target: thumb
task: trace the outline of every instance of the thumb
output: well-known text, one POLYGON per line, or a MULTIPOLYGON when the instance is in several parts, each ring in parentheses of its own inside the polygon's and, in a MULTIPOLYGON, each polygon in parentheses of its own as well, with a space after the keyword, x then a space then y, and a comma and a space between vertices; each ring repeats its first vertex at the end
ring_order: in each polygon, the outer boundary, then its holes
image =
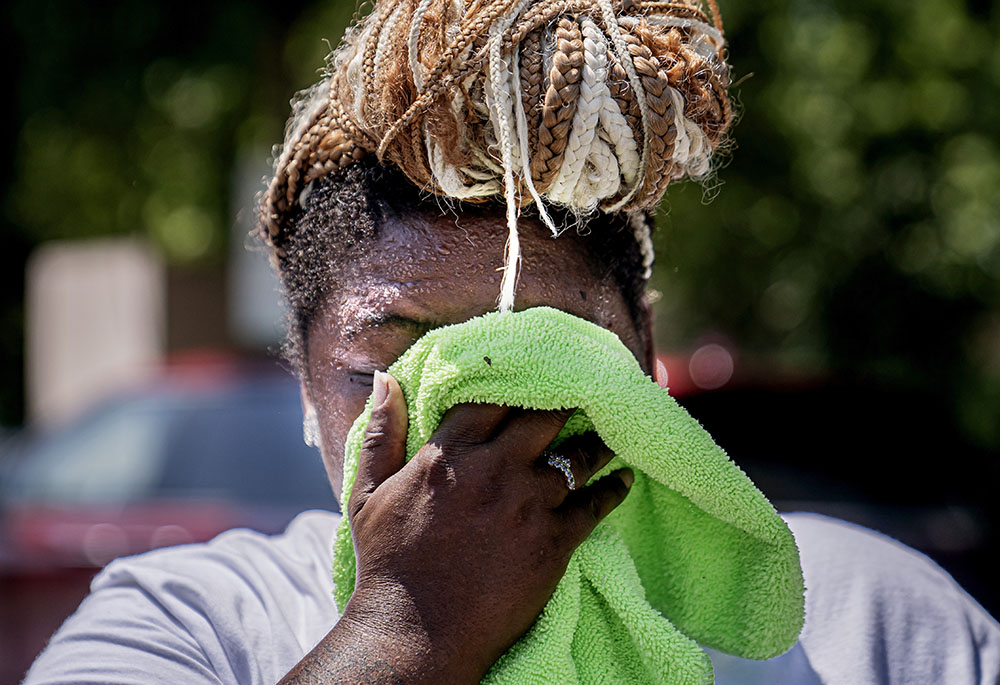
POLYGON ((364 505, 370 495, 386 480, 399 470, 405 464, 405 448, 408 423, 407 409, 401 388, 396 380, 387 373, 375 371, 373 384, 371 416, 365 432, 359 456, 358 469, 348 508, 350 515, 354 516, 364 505))

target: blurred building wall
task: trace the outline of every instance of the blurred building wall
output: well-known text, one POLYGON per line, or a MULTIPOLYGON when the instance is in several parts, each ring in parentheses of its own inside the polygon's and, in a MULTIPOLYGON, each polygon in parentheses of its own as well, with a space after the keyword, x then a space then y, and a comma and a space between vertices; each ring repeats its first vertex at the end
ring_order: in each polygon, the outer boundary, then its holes
POLYGON ((99 239, 91 240, 50 242, 35 250, 26 267, 26 299, 25 370, 27 419, 45 425, 67 419, 101 396, 121 386, 141 380, 165 350, 165 329, 166 275, 162 260, 149 246, 135 239, 99 239))

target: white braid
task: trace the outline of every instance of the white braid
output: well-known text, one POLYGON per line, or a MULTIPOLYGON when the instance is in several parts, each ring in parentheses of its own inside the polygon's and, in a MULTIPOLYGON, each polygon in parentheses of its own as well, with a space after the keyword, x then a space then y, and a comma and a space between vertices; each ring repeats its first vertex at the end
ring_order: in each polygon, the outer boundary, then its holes
MULTIPOLYGON (((602 99, 611 96, 605 82, 607 74, 606 46, 599 30, 590 18, 583 18, 581 22, 584 47, 584 63, 581 76, 579 97, 562 163, 550 189, 547 194, 554 201, 567 205, 583 213, 590 213, 604 196, 585 195, 579 199, 576 192, 593 147, 608 147, 597 135, 602 99)), ((581 189, 582 193, 592 190, 600 193, 607 184, 601 179, 593 179, 597 187, 590 189, 589 177, 581 189)), ((617 161, 612 159, 613 168, 609 172, 613 173, 614 187, 611 195, 617 192, 619 171, 617 161)), ((610 152, 599 151, 596 156, 606 163, 610 157, 610 152)))
POLYGON ((466 185, 463 175, 471 176, 465 169, 459 170, 446 162, 444 152, 442 148, 429 133, 425 131, 425 139, 427 147, 429 165, 436 182, 448 197, 459 199, 471 199, 491 197, 497 195, 501 190, 500 185, 494 174, 482 174, 485 178, 485 182, 466 185))
POLYGON ((609 97, 603 100, 603 106, 600 113, 600 117, 603 133, 614 150, 626 185, 631 185, 636 181, 640 170, 640 156, 633 132, 615 100, 611 97, 609 91, 609 97))
POLYGON ((589 212, 593 211, 600 201, 615 196, 621 186, 621 178, 625 172, 621 171, 619 159, 613 154, 610 145, 611 132, 607 130, 607 125, 611 120, 613 129, 621 137, 620 124, 628 128, 607 85, 608 67, 608 47, 603 34, 594 22, 587 16, 580 20, 584 39, 584 81, 586 85, 580 91, 591 90, 591 102, 596 104, 599 126, 595 126, 595 135, 587 152, 583 169, 573 191, 572 204, 589 212), (609 118, 613 111, 618 114, 619 121, 609 118))
POLYGON ((531 158, 528 143, 529 138, 526 115, 523 106, 519 73, 520 49, 516 49, 513 56, 512 75, 511 79, 513 108, 516 121, 521 167, 521 179, 535 203, 539 213, 539 217, 544 225, 548 227, 554 238, 559 232, 534 184, 530 168, 530 162, 531 158))
POLYGON ((419 59, 419 33, 423 23, 424 18, 431 4, 432 0, 421 0, 412 17, 408 39, 408 50, 409 64, 415 87, 418 95, 423 92, 423 86, 424 80, 423 67, 419 59))
POLYGON ((694 179, 703 176, 710 170, 712 149, 702 129, 694 122, 684 116, 685 101, 681 93, 672 87, 668 87, 672 103, 676 132, 676 137, 671 158, 678 166, 680 171, 679 175, 686 174, 694 179))
POLYGON ((651 229, 645 212, 641 211, 636 211, 629 214, 628 220, 634 236, 639 246, 642 257, 643 273, 643 279, 648 281, 652 274, 652 266, 655 258, 653 245, 651 235, 651 229))
POLYGON ((473 147, 471 151, 476 161, 493 176, 504 173, 501 165, 497 164, 493 157, 483 150, 477 147, 473 147))
POLYGON ((479 181, 492 181, 497 182, 496 177, 496 173, 491 171, 486 171, 479 169, 468 167, 462 167, 461 171, 472 180, 479 181))
POLYGON ((604 35, 591 20, 587 19, 591 26, 589 32, 595 40, 595 51, 591 54, 588 50, 588 60, 593 59, 599 64, 603 77, 600 87, 602 93, 598 136, 606 145, 593 148, 596 157, 592 160, 595 170, 606 170, 604 178, 609 181, 614 181, 603 188, 577 186, 577 198, 597 195, 601 200, 613 197, 618 193, 623 181, 627 187, 635 183, 639 175, 641 161, 633 131, 607 86, 608 72, 608 46, 604 35), (615 158, 613 165, 600 158, 601 154, 613 151, 615 158), (608 175, 613 168, 619 170, 621 177, 608 175))
POLYGON ((488 91, 492 90, 492 95, 495 105, 492 109, 494 129, 501 154, 504 178, 504 191, 507 213, 508 239, 498 307, 501 312, 512 311, 514 304, 515 289, 520 259, 520 250, 517 220, 518 211, 513 173, 517 151, 510 136, 517 135, 510 123, 511 104, 509 80, 517 76, 511 73, 510 66, 503 58, 501 52, 503 34, 531 0, 521 0, 504 19, 496 22, 490 29, 488 42, 489 68, 488 91))
POLYGON ((358 37, 357 45, 354 54, 346 68, 346 77, 353 98, 349 108, 355 119, 363 126, 369 123, 363 107, 364 92, 362 71, 363 69, 364 47, 375 30, 375 22, 366 22, 364 30, 358 37))
POLYGON ((640 110, 641 119, 643 130, 643 142, 637 179, 631 189, 622 199, 604 210, 610 213, 617 211, 626 205, 635 195, 643 184, 648 164, 649 150, 649 143, 652 136, 650 121, 650 115, 646 92, 637 73, 625 40, 622 35, 611 0, 598 0, 606 30, 615 49, 616 56, 626 72, 633 93, 640 110))

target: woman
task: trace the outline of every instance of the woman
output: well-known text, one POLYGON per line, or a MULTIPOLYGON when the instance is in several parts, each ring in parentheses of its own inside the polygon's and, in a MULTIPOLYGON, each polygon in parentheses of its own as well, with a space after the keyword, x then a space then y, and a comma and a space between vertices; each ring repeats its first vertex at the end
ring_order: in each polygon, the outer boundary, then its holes
MULTIPOLYGON (((397 381, 382 372, 426 331, 489 312, 549 305, 613 331, 649 374, 653 364, 653 340, 644 289, 652 259, 648 215, 672 179, 704 176, 731 120, 721 22, 696 4, 600 0, 513 1, 381 1, 331 58, 329 74, 297 103, 262 209, 262 227, 291 308, 287 354, 301 378, 306 438, 320 448, 334 492, 340 499, 346 434, 370 396, 372 407, 352 496, 343 508, 350 515, 359 570, 354 595, 340 616, 331 598, 330 551, 335 515, 304 514, 276 539, 235 531, 205 545, 161 551, 113 563, 95 581, 93 593, 56 636, 29 674, 28 682, 475 682, 536 621, 577 547, 627 495, 635 474, 624 468, 575 491, 612 458, 599 439, 586 436, 560 448, 569 472, 552 467, 542 453, 566 422, 568 413, 485 405, 456 405, 413 459, 404 464, 406 405, 397 381)), ((971 682, 1000 675, 1000 629, 941 570, 922 557, 878 536, 815 517, 787 517, 799 544, 807 591, 807 626, 792 651, 761 663, 713 653, 718 682, 971 682)))

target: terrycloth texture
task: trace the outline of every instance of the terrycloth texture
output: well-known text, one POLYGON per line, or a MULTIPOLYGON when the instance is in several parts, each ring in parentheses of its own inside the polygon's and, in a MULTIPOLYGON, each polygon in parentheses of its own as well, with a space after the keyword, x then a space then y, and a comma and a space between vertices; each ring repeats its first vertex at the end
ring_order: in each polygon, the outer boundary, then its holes
MULTIPOLYGON (((564 576, 536 624, 493 666, 484 683, 711 683, 711 662, 697 643, 756 660, 776 656, 793 646, 802 627, 804 606, 802 576, 794 539, 771 505, 698 423, 642 371, 634 357, 611 331, 552 308, 536 308, 517 313, 495 313, 426 333, 389 370, 403 388, 409 410, 408 459, 428 440, 449 407, 462 402, 485 402, 541 409, 579 408, 561 437, 594 428, 617 456, 604 472, 628 464, 637 474, 629 496, 576 551, 564 576)), ((355 558, 346 516, 335 539, 334 576, 338 604, 343 609, 354 588, 355 558)), ((370 402, 350 431, 345 452, 344 501, 350 496, 363 434, 371 412, 370 402)))

